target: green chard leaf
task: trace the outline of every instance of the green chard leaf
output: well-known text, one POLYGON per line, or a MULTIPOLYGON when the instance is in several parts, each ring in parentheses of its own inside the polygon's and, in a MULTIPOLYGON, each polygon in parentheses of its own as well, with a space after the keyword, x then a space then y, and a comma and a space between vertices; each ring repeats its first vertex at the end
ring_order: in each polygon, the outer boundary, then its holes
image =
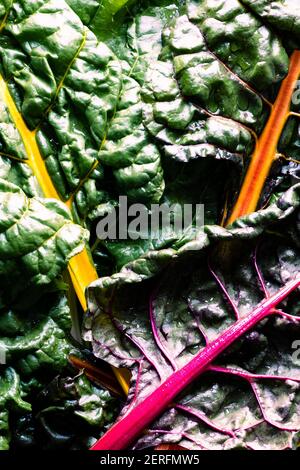
MULTIPOLYGON (((65 3, 52 0, 28 5, 26 11, 14 3, 11 8, 2 31, 0 49, 2 73, 28 127, 34 132, 41 155, 45 161, 46 168, 61 198, 66 201, 79 200, 80 205, 87 191, 86 198, 98 200, 94 194, 96 190, 88 181, 97 181, 97 173, 93 171, 99 157, 99 152, 107 138, 111 121, 124 105, 122 98, 127 92, 121 93, 123 80, 121 63, 105 44, 98 42, 96 38, 65 3), (30 42, 33 37, 39 37, 40 47, 30 48, 30 42), (44 22, 51 15, 53 27, 44 28, 44 22), (68 30, 68 44, 63 45, 62 38, 68 30)), ((162 183, 162 172, 160 164, 160 156, 157 150, 150 163, 155 162, 151 177, 154 171, 157 182, 152 184, 158 188, 154 190, 154 200, 162 183)), ((137 130, 141 125, 141 118, 139 123, 133 122, 128 132, 137 130)), ((149 166, 147 158, 133 155, 140 165, 146 160, 145 164, 149 166)), ((21 152, 15 155, 19 158, 27 158, 20 141, 21 152)), ((13 144, 10 139, 4 150, 7 154, 13 144)), ((17 130, 13 130, 18 141, 17 130)))
POLYGON ((122 27, 122 24, 129 7, 136 3, 136 0, 90 0, 87 2, 83 2, 80 0, 67 0, 67 2, 81 19, 83 23, 89 27, 96 35, 101 40, 107 40, 113 36, 118 36, 119 33, 118 28, 122 27))
POLYGON ((51 283, 64 269, 71 258, 82 250, 88 236, 87 231, 72 222, 70 215, 63 204, 55 200, 35 198, 28 198, 23 191, 15 185, 0 179, 0 273, 1 285, 0 306, 17 302, 22 305, 28 297, 31 289, 37 289, 51 283))
POLYGON ((12 368, 8 367, 3 374, 0 375, 1 404, 0 405, 0 450, 7 450, 9 447, 9 441, 10 437, 9 428, 9 410, 10 408, 22 411, 24 413, 31 409, 30 404, 22 399, 22 395, 19 376, 16 373, 12 368))
MULTIPOLYGON (((91 230, 93 244, 95 223, 118 205, 118 194, 127 195, 130 201, 148 204, 173 200, 184 205, 189 190, 193 194, 192 203, 204 203, 206 208, 206 223, 220 223, 229 209, 258 137, 268 120, 273 91, 288 72, 288 53, 279 36, 247 8, 237 1, 223 8, 221 2, 154 2, 141 5, 129 2, 68 1, 71 8, 65 3, 53 0, 26 4, 26 8, 15 3, 8 8, 3 22, 0 47, 1 69, 10 93, 33 137, 58 196, 71 208, 75 219, 91 230), (119 35, 117 26, 111 28, 122 43, 106 38, 111 49, 97 38, 103 39, 101 26, 96 27, 97 19, 115 18, 123 11, 119 35), (180 197, 176 196, 179 174, 198 174, 191 189, 190 179, 180 181, 180 197), (226 179, 220 178, 217 186, 212 166, 217 174, 227 173, 226 179), (45 20, 51 14, 53 27, 44 29, 45 20), (66 46, 61 39, 67 30, 70 40, 66 46), (39 37, 38 47, 30 47, 31 39, 39 37), (216 30, 214 21, 225 26, 216 30), (228 208, 224 210, 224 192, 228 208)), ((3 137, 3 171, 16 183, 21 183, 30 197, 36 189, 31 177, 24 174, 28 155, 22 141, 23 135, 3 104, 3 118, 7 130, 3 137), (12 157, 24 160, 24 166, 18 160, 10 164, 12 157)), ((118 243, 111 246, 101 243, 92 251, 101 275, 101 266, 97 261, 108 253, 111 266, 118 266, 152 247, 170 245, 170 241, 179 237, 166 234, 158 245, 154 239, 128 250, 126 258, 118 256, 118 243)), ((293 136, 288 144, 294 145, 293 136)))
POLYGON ((291 34, 291 39, 299 48, 300 16, 300 12, 299 5, 293 0, 273 0, 269 1, 263 0, 242 0, 242 4, 249 8, 253 12, 260 17, 268 24, 283 33, 287 33, 291 34))
MULTIPOLYGON (((85 227, 75 224, 71 212, 73 202, 64 204, 73 190, 89 172, 97 160, 96 156, 106 132, 107 119, 114 111, 120 87, 119 62, 106 46, 100 43, 66 4, 59 1, 1 3, 0 68, 1 77, 0 106, 0 343, 1 360, 0 385, 2 398, 0 406, 1 424, 1 449, 16 448, 31 445, 47 448, 47 430, 50 426, 38 416, 45 408, 36 406, 36 397, 59 374, 61 381, 72 381, 75 374, 68 361, 70 353, 82 355, 70 336, 71 328, 70 299, 73 293, 67 292, 68 300, 63 293, 69 290, 61 274, 69 264, 71 275, 76 267, 73 261, 86 252, 89 233, 85 227), (86 115, 96 128, 86 133, 86 115), (43 443, 38 437, 43 428, 43 443), (91 84, 85 80, 88 72, 91 84), (82 108, 86 114, 80 118, 82 108), (98 74, 102 68, 102 79, 98 74)), ((93 434, 112 419, 113 405, 109 394, 83 377, 75 379, 74 405, 68 412, 69 429, 76 412, 78 429, 87 422, 76 442, 74 432, 64 443, 65 447, 76 445, 85 447, 90 444, 93 434), (103 412, 107 400, 112 411, 103 412)), ((96 278, 89 263, 82 257, 80 276, 91 280, 96 278)), ((82 291, 80 300, 84 299, 84 288, 88 282, 81 282, 82 291)), ((49 398, 47 408, 53 404, 49 398)))
POLYGON ((116 417, 118 406, 117 400, 110 395, 109 392, 95 386, 82 374, 74 377, 56 377, 40 395, 38 406, 39 410, 38 415, 38 420, 42 426, 44 433, 43 439, 45 448, 52 449, 59 447, 76 449, 85 448, 93 443, 100 432, 104 430, 116 417))

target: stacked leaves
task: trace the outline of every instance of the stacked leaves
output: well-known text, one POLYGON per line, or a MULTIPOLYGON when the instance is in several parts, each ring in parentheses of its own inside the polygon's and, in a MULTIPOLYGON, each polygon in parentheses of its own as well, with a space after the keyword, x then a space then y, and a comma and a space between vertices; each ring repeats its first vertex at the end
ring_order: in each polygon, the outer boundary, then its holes
MULTIPOLYGON (((237 316, 246 316, 262 299, 299 274, 299 104, 293 103, 277 148, 278 155, 261 196, 258 211, 226 229, 221 227, 232 209, 256 143, 268 121, 281 83, 288 73, 290 56, 299 45, 300 13, 294 1, 238 1, 204 0, 139 2, 129 1, 67 0, 2 1, 0 5, 0 214, 1 341, 7 357, 1 372, 1 447, 9 446, 9 422, 20 429, 31 428, 26 416, 21 425, 15 417, 30 414, 32 396, 65 369, 72 346, 68 337, 71 300, 65 298, 61 274, 70 260, 85 250, 90 250, 100 278, 88 289, 89 313, 86 326, 86 339, 91 340, 95 355, 117 366, 131 367, 133 374, 126 411, 147 397, 157 386, 236 321, 237 316), (126 195, 131 202, 145 203, 150 213, 153 202, 205 204, 205 224, 203 231, 191 226, 183 235, 174 230, 149 235, 147 240, 96 241, 95 224, 118 205, 118 195, 126 195)), ((299 333, 298 322, 285 315, 264 321, 220 357, 212 369, 194 383, 141 439, 133 443, 134 448, 173 442, 191 448, 290 448, 296 445, 299 428, 299 365, 292 361, 293 345, 299 333)), ((80 395, 102 395, 91 405, 93 410, 105 407, 109 396, 75 380, 72 386, 70 413, 82 416, 86 411, 76 409, 80 395)), ((299 303, 295 293, 280 308, 290 315, 296 315, 299 303)), ((99 419, 89 416, 90 422, 99 426, 111 420, 113 416, 99 413, 99 419)), ((78 263, 78 272, 84 272, 87 265, 78 263)), ((63 408, 59 397, 56 408, 63 408)))

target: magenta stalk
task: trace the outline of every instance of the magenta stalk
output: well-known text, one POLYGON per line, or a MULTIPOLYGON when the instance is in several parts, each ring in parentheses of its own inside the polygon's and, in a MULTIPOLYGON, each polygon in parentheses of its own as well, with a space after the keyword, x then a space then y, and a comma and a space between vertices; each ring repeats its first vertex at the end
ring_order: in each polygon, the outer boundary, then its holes
POLYGON ((143 401, 130 411, 107 432, 90 450, 120 450, 128 448, 130 444, 134 443, 147 427, 149 427, 154 420, 158 418, 180 393, 205 371, 214 360, 231 345, 270 314, 277 313, 274 309, 280 303, 293 291, 300 286, 300 277, 288 283, 273 295, 263 301, 246 317, 239 320, 222 333, 218 338, 210 343, 193 358, 192 360, 179 370, 175 372, 163 383, 143 401))

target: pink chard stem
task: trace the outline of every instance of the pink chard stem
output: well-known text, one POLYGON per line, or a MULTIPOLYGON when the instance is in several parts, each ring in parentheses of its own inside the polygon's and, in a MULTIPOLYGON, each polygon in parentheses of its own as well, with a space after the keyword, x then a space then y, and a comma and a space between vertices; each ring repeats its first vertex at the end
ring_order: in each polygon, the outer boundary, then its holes
POLYGON ((134 443, 147 427, 164 412, 164 411, 184 389, 209 368, 210 364, 231 345, 259 323, 263 319, 272 314, 279 314, 274 309, 279 304, 292 292, 300 285, 300 278, 298 278, 288 283, 273 295, 263 301, 246 317, 239 320, 222 333, 218 338, 210 343, 202 350, 188 363, 183 367, 174 373, 143 401, 133 409, 118 422, 93 446, 91 450, 120 450, 128 448, 130 444, 134 443))

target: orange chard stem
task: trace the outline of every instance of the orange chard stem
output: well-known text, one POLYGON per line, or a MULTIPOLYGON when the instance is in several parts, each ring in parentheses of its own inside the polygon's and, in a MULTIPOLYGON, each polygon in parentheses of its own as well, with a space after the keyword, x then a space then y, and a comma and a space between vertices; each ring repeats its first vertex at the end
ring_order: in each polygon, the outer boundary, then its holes
POLYGON ((124 394, 122 389, 119 383, 110 370, 108 365, 106 371, 105 368, 99 368, 92 364, 86 360, 78 357, 72 354, 69 356, 69 360, 73 367, 82 372, 87 376, 87 378, 103 386, 109 390, 115 395, 124 398, 124 394))
POLYGON ((296 50, 291 56, 289 72, 282 84, 276 100, 272 108, 271 113, 265 128, 257 143, 238 198, 227 224, 232 224, 235 220, 256 210, 264 185, 270 171, 273 162, 276 156, 278 143, 290 114, 290 107, 293 93, 294 93, 300 74, 300 51, 296 50))

